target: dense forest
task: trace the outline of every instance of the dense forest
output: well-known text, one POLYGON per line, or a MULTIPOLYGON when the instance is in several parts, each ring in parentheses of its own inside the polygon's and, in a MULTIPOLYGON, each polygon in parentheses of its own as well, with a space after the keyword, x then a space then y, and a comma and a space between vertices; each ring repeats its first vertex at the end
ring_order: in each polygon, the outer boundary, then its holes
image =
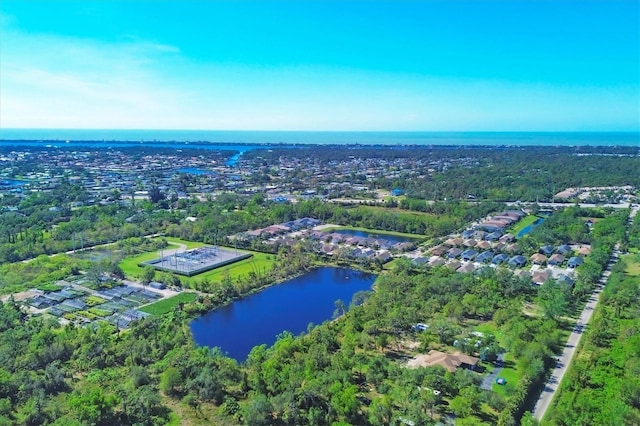
POLYGON ((393 177, 380 177, 373 181, 374 187, 389 190, 400 188, 410 197, 423 200, 466 199, 471 196, 475 199, 498 201, 552 201, 554 195, 565 188, 627 185, 640 186, 640 159, 637 148, 631 147, 407 147, 373 147, 360 146, 342 147, 336 146, 329 150, 321 150, 308 148, 290 149, 257 150, 246 153, 247 158, 259 160, 266 164, 272 164, 280 158, 294 158, 307 163, 330 164, 347 158, 366 159, 405 160, 399 173, 393 177))
MULTIPOLYGON (((168 199, 158 186, 151 187, 146 201, 113 191, 102 203, 85 203, 89 191, 63 177, 56 186, 22 196, 7 194, 0 201, 0 295, 36 287, 51 292, 57 280, 80 277, 98 286, 103 275, 116 282, 126 277, 119 263, 124 257, 165 248, 169 238, 239 246, 267 252, 270 267, 241 275, 183 281, 174 274, 152 272, 151 278, 193 291, 194 302, 178 304, 170 313, 144 318, 125 331, 102 322, 85 328, 45 315, 31 315, 10 296, 0 303, 0 424, 109 425, 214 424, 281 425, 356 425, 435 424, 455 419, 456 425, 535 425, 528 411, 574 321, 599 279, 616 245, 634 252, 627 260, 635 262, 640 248, 640 215, 625 233, 628 210, 604 208, 588 209, 573 206, 555 212, 517 242, 517 251, 529 257, 545 245, 590 245, 591 252, 575 270, 573 286, 551 279, 539 286, 507 267, 483 268, 472 274, 456 273, 446 267, 419 266, 404 257, 374 268, 380 273, 373 290, 357 293, 351 301, 336 301, 336 317, 297 336, 282 332, 274 346, 257 346, 242 363, 225 356, 220 350, 196 347, 188 324, 195 316, 322 264, 335 263, 371 269, 367 263, 350 264, 349 258, 328 259, 317 255, 306 241, 274 249, 257 241, 229 239, 233 234, 309 216, 327 223, 421 235, 424 249, 479 219, 505 208, 503 204, 481 200, 544 200, 568 186, 630 184, 639 186, 637 148, 473 148, 369 149, 361 146, 322 150, 257 150, 246 153, 247 164, 275 161, 283 156, 328 164, 345 158, 407 159, 406 168, 370 181, 363 175, 341 177, 366 182, 377 189, 403 189, 406 196, 358 205, 342 205, 314 197, 300 197, 296 203, 272 201, 264 194, 238 191, 168 199), (440 367, 408 368, 408 361, 433 349, 480 357, 478 372, 461 368, 452 372, 440 367), (501 356, 510 375, 508 383, 497 390, 481 382, 501 356), (112 242, 109 258, 93 259, 90 253, 49 255, 112 242)), ((548 422, 559 425, 638 422, 640 386, 637 379, 638 277, 624 272, 628 265, 621 262, 612 275, 580 353, 548 422)), ((152 153, 142 149, 134 154, 141 159, 152 153)), ((17 170, 38 167, 25 162, 17 170)))
POLYGON ((246 196, 229 193, 221 194, 211 201, 199 201, 195 199, 183 199, 176 202, 175 208, 159 209, 158 205, 146 200, 133 205, 126 203, 115 203, 72 209, 68 205, 82 195, 83 189, 79 186, 66 183, 51 191, 34 193, 23 199, 4 197, 0 200, 0 207, 19 207, 19 212, 6 211, 0 217, 0 263, 17 261, 32 258, 42 254, 52 254, 128 238, 164 232, 168 235, 196 241, 212 242, 222 241, 232 234, 304 217, 316 217, 324 222, 417 234, 432 238, 452 232, 469 222, 498 209, 499 205, 495 203, 442 202, 431 205, 425 215, 407 214, 403 212, 363 206, 343 207, 313 199, 294 204, 268 202, 263 195, 246 196), (198 218, 197 222, 184 222, 187 216, 198 218))
MULTIPOLYGON (((530 394, 541 385, 572 323, 566 316, 581 306, 581 297, 552 280, 537 288, 505 268, 485 269, 479 274, 458 274, 446 268, 420 268, 400 258, 389 273, 380 275, 372 292, 358 293, 351 303, 343 304, 342 317, 310 329, 304 336, 281 335, 273 347, 257 346, 242 364, 224 356, 219 350, 195 347, 188 326, 191 316, 202 308, 217 306, 213 296, 201 296, 193 305, 180 305, 167 315, 150 317, 135 323, 130 330, 118 332, 106 323, 93 328, 60 325, 56 319, 40 316, 27 316, 12 299, 0 305, 0 424, 167 424, 186 418, 191 423, 302 425, 361 424, 386 425, 408 418, 416 424, 433 424, 453 415, 457 424, 534 424, 526 410, 530 394), (481 357, 481 369, 491 368, 498 354, 506 352, 518 379, 499 393, 480 388, 482 374, 462 369, 451 373, 440 367, 407 369, 406 359, 432 349, 457 351, 481 357), (412 324, 428 323, 425 331, 413 331, 412 324)), ((608 250, 625 238, 624 227, 627 211, 607 213, 595 223, 589 239, 595 250, 608 250)), ((630 315, 638 282, 615 278, 604 297, 615 315, 630 315)), ((571 209, 561 213, 555 224, 559 232, 595 212, 571 209)), ((607 332, 598 345, 610 344, 623 332, 594 325, 593 329, 607 332)), ((283 260, 280 269, 304 259, 303 251, 283 260)), ((614 316, 596 316, 596 324, 613 322, 614 316)), ((548 232, 543 228, 530 236, 543 239, 548 232)), ((624 388, 625 395, 634 395, 634 388, 624 388)), ((633 358, 633 351, 617 364, 633 358)), ((632 405, 632 399, 622 399, 622 403, 632 405)))
POLYGON ((621 261, 615 268, 602 295, 600 305, 597 310, 570 369, 565 377, 556 403, 546 418, 545 424, 554 425, 599 424, 640 424, 640 309, 637 302, 640 297, 639 276, 629 276, 624 273, 625 262, 621 261))

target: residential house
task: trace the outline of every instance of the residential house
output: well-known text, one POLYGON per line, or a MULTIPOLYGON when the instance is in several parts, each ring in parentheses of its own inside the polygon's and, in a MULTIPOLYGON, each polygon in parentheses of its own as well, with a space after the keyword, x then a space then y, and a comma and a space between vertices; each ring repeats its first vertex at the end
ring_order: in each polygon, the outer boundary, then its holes
POLYGON ((461 266, 457 269, 456 268, 456 272, 463 273, 469 273, 474 271, 475 269, 475 267, 473 263, 469 262, 461 266))
POLYGON ((550 271, 545 269, 546 270, 540 270, 533 272, 531 280, 534 284, 541 285, 548 280, 551 276, 551 275, 550 271))
POLYGON ((474 259, 478 254, 479 253, 475 250, 473 249, 469 249, 462 252, 461 257, 462 260, 465 261, 469 261, 474 259))
POLYGON ((554 251, 555 250, 553 246, 549 245, 544 245, 546 246, 541 247, 539 251, 541 253, 545 255, 546 256, 550 256, 554 251))
POLYGON ((499 265, 500 264, 508 261, 509 257, 507 254, 501 253, 493 257, 491 263, 495 265, 499 265))
POLYGON ((486 251, 484 252, 479 254, 475 259, 477 262, 488 262, 492 260, 494 256, 494 253, 490 251, 486 251))
POLYGON ((449 354, 435 350, 431 350, 428 354, 417 357, 416 361, 419 361, 415 364, 416 366, 427 367, 438 365, 453 373, 459 368, 464 368, 474 370, 481 359, 458 352, 453 354, 449 354))
POLYGON ((573 269, 579 266, 583 263, 583 258, 578 256, 573 256, 575 257, 571 257, 568 261, 568 267, 573 269))
POLYGON ((564 244, 557 247, 556 252, 564 256, 565 256, 569 255, 572 251, 572 247, 566 244, 564 244))
POLYGON ((550 265, 556 266, 560 265, 564 262, 565 258, 565 256, 559 253, 556 253, 549 257, 547 263, 550 265))
POLYGON ((462 254, 463 250, 455 247, 450 249, 447 252, 447 256, 452 259, 459 257, 462 254))
POLYGON ((511 257, 508 262, 509 266, 514 267, 523 267, 525 266, 527 261, 525 257, 521 255, 518 255, 511 257))
POLYGON ((592 250, 590 246, 583 246, 579 248, 578 253, 579 255, 583 256, 587 256, 591 254, 592 250))
POLYGON ((545 264, 547 261, 547 256, 543 255, 545 254, 538 253, 534 253, 530 258, 531 262, 534 264, 541 265, 545 264))

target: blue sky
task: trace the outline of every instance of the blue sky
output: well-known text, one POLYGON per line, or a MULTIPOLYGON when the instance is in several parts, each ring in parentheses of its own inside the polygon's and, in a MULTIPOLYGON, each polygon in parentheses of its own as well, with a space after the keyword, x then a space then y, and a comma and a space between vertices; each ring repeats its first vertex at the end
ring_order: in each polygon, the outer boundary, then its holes
POLYGON ((0 126, 7 128, 92 128, 250 130, 553 131, 640 131, 640 12, 637 0, 557 1, 363 1, 54 1, 3 0, 0 4, 0 126))

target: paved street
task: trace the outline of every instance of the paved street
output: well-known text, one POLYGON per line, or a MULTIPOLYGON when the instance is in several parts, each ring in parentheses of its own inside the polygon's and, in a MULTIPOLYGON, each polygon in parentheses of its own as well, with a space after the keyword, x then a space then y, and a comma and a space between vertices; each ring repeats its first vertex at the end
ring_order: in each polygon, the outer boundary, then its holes
POLYGON ((620 255, 620 251, 616 248, 599 282, 574 327, 565 346, 562 354, 559 358, 555 368, 546 383, 533 410, 534 417, 539 420, 543 418, 570 364, 583 333, 585 327, 590 320, 597 305, 601 293, 611 272, 611 268, 617 261, 620 255))

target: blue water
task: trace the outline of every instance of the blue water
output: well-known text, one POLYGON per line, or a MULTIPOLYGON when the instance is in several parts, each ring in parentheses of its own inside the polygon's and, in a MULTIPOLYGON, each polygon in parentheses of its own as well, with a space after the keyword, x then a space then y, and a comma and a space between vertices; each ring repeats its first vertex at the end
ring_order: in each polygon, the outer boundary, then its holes
POLYGON ((378 238, 383 239, 394 242, 415 242, 417 238, 412 238, 408 237, 392 235, 382 234, 372 234, 367 232, 355 230, 342 229, 331 231, 333 232, 345 235, 356 236, 366 238, 378 238))
POLYGON ((11 179, 0 179, 0 186, 4 186, 17 187, 23 186, 29 183, 28 181, 11 179))
MULTIPOLYGON (((64 144, 68 141, 103 141, 109 146, 120 147, 118 141, 131 141, 150 146, 157 142, 178 142, 179 147, 185 147, 185 143, 189 141, 189 146, 200 147, 200 143, 265 145, 324 144, 407 145, 467 145, 570 146, 640 146, 640 133, 636 132, 317 132, 295 131, 217 131, 195 130, 111 130, 89 129, 13 129, 0 129, 0 139, 3 144, 13 141, 60 141, 64 144)), ((247 146, 234 150, 247 150, 247 146)))
POLYGON ((321 267, 278 285, 269 288, 211 312, 191 322, 191 328, 194 339, 199 346, 219 347, 229 356, 243 362, 253 347, 262 344, 272 345, 276 340, 276 336, 286 330, 296 335, 307 330, 309 323, 319 324, 332 318, 336 300, 340 299, 348 305, 355 293, 361 290, 370 290, 376 278, 375 275, 344 268, 321 267))
POLYGON ((193 167, 184 167, 176 170, 177 172, 185 174, 200 175, 215 175, 215 172, 209 170, 193 167))
POLYGON ((543 218, 539 218, 531 224, 522 229, 516 236, 516 238, 521 238, 525 235, 529 233, 536 227, 543 223, 545 219, 543 218))

